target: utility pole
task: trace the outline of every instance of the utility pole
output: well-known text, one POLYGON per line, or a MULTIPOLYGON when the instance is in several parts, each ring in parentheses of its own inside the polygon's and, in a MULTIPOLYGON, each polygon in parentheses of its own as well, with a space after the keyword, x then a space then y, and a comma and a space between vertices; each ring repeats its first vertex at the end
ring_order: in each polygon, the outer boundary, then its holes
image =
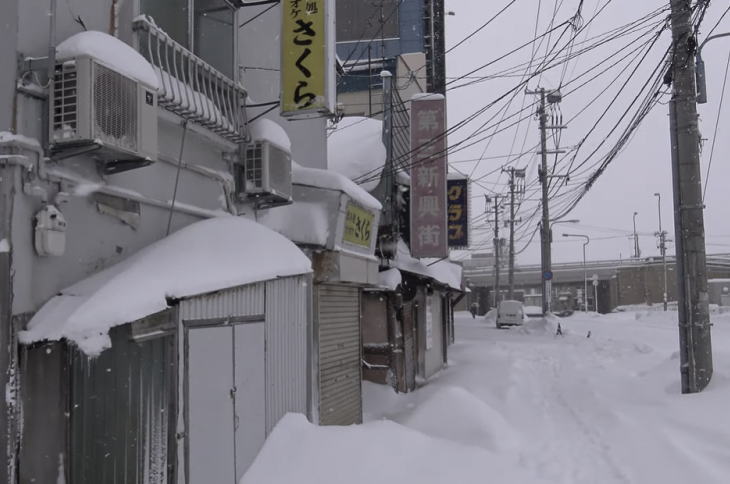
POLYGON ((384 70, 380 73, 383 83, 383 131, 382 140, 386 150, 386 163, 383 176, 385 180, 384 215, 381 225, 387 226, 387 232, 385 244, 381 240, 381 252, 391 258, 395 256, 400 235, 397 200, 397 188, 394 163, 393 162, 394 155, 393 104, 393 85, 392 74, 388 71, 384 70))
POLYGON ((509 242, 508 279, 508 299, 514 299, 514 264, 515 260, 514 233, 514 224, 519 220, 515 220, 515 194, 523 194, 524 184, 517 185, 516 178, 525 179, 525 169, 517 169, 511 167, 508 169, 503 169, 502 172, 508 172, 510 177, 509 181, 510 197, 510 218, 508 222, 510 231, 509 242))
POLYGON ((668 298, 667 275, 666 250, 666 241, 667 232, 662 229, 661 208, 661 193, 654 193, 654 196, 658 197, 658 212, 659 230, 656 235, 659 237, 659 245, 660 253, 662 258, 663 272, 663 310, 668 311, 668 298))
POLYGON ((493 241, 494 245, 494 299, 493 297, 495 309, 499 304, 500 283, 500 250, 499 227, 499 199, 498 195, 493 198, 486 196, 487 203, 493 200, 494 218, 494 237, 493 241))
POLYGON ((635 211, 633 214, 633 230, 634 252, 634 256, 637 260, 640 259, 640 251, 637 231, 636 228, 636 217, 639 213, 635 211))
POLYGON ((671 76, 673 86, 670 104, 670 124, 674 201, 676 264, 681 375, 682 393, 694 393, 702 391, 710 381, 713 373, 711 342, 711 325, 709 316, 703 210, 699 153, 700 135, 698 126, 697 99, 695 80, 695 52, 697 45, 691 18, 693 4, 687 0, 670 0, 673 49, 671 76))
POLYGON ((540 136, 540 144, 541 164, 539 170, 539 176, 542 187, 542 220, 540 225, 541 245, 541 269, 542 291, 542 311, 544 316, 551 312, 552 284, 551 253, 551 240, 549 210, 549 182, 552 177, 548 174, 547 154, 558 154, 565 151, 557 150, 548 151, 547 144, 547 131, 551 129, 563 129, 563 126, 548 126, 547 103, 554 104, 561 101, 561 95, 559 91, 548 91, 543 88, 533 91, 527 91, 527 94, 540 95, 540 104, 538 109, 540 136))

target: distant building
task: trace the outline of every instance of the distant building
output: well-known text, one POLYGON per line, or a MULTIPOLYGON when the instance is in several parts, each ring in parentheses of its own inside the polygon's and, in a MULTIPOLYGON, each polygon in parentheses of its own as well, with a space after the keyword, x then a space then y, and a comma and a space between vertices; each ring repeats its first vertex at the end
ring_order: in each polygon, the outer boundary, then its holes
MULTIPOLYGON (((663 303, 664 281, 664 272, 661 258, 651 257, 641 260, 627 260, 587 261, 585 271, 588 287, 586 300, 589 310, 595 310, 595 298, 596 292, 598 297, 598 311, 602 313, 610 312, 619 306, 638 304, 659 304, 663 303)), ((553 263, 552 301, 555 308, 562 308, 569 299, 574 310, 583 307, 584 289, 584 271, 582 263, 553 263)), ((515 267, 515 297, 528 305, 541 306, 542 301, 541 280, 541 270, 539 265, 528 265, 515 267)), ((493 265, 484 265, 476 268, 474 264, 465 264, 464 276, 472 291, 469 297, 479 300, 488 298, 478 296, 488 294, 491 301, 494 288, 494 276, 493 265)), ((730 257, 723 255, 708 255, 707 260, 708 275, 710 279, 730 277, 730 257)), ((676 301, 676 278, 674 258, 669 256, 667 264, 667 292, 669 301, 676 301)), ((504 298, 507 293, 506 285, 500 284, 500 293, 504 298)), ((721 301, 719 292, 715 300, 721 301)))

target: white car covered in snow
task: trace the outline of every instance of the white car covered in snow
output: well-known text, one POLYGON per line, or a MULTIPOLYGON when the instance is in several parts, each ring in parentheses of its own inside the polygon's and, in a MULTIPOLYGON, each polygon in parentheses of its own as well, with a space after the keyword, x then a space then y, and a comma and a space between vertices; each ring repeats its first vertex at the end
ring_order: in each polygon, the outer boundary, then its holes
POLYGON ((496 328, 501 328, 505 326, 515 326, 522 325, 525 317, 523 302, 512 300, 505 300, 498 303, 496 322, 496 328))

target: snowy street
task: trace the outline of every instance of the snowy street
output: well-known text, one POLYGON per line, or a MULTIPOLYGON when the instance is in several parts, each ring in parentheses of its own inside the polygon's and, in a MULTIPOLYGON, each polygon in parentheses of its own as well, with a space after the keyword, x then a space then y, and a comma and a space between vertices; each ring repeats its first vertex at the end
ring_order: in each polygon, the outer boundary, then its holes
POLYGON ((730 474, 730 418, 726 417, 730 390, 730 315, 713 315, 715 375, 706 392, 689 396, 680 395, 677 347, 676 312, 640 311, 597 316, 578 313, 560 321, 565 336, 555 336, 555 326, 532 320, 522 327, 499 331, 482 317, 472 320, 468 313, 456 313, 456 343, 450 350, 449 367, 425 386, 410 394, 397 395, 388 387, 365 383, 365 425, 346 427, 314 427, 301 416, 288 415, 275 430, 241 483, 355 484, 388 481, 419 484, 500 482, 505 483, 726 483, 730 474))

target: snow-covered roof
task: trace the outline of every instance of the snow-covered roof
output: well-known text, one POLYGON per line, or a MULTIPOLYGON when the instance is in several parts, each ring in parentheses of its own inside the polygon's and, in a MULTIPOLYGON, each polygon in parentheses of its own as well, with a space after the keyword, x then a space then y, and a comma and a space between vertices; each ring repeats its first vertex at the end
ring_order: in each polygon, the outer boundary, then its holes
POLYGON ((402 239, 397 243, 397 253, 394 262, 395 267, 401 270, 430 278, 438 282, 457 290, 461 290, 462 266, 449 260, 429 259, 417 259, 412 256, 408 247, 402 239))
POLYGON ((353 200, 357 202, 365 208, 380 211, 382 207, 381 203, 367 192, 362 186, 356 184, 345 176, 334 171, 304 167, 292 161, 292 182, 295 184, 341 191, 349 195, 353 200))
POLYGON ((313 201, 296 201, 292 204, 268 210, 265 214, 259 216, 259 221, 268 227, 280 233, 296 243, 306 245, 327 246, 330 233, 330 216, 325 203, 313 201))
POLYGON ((390 290, 395 291, 398 285, 400 285, 402 281, 402 277, 400 271, 394 268, 379 272, 379 279, 378 284, 379 286, 390 290))
POLYGON ((63 41, 56 47, 56 61, 62 61, 69 60, 82 55, 86 55, 98 60, 117 71, 131 78, 139 81, 154 89, 159 89, 159 81, 154 69, 150 63, 132 47, 113 36, 97 31, 85 31, 76 34, 63 41))
POLYGON ((261 118, 249 125, 250 135, 253 140, 265 140, 288 152, 291 152, 291 144, 290 139, 283 127, 271 120, 266 118, 261 118))
POLYGON ((443 100, 445 99, 444 95, 436 93, 416 93, 411 97, 411 101, 428 100, 443 100))
POLYGON ((449 260, 427 259, 422 260, 430 270, 432 277, 438 281, 443 283, 454 289, 460 290, 462 285, 462 266, 449 260))
POLYGON ((112 345, 107 332, 113 327, 139 319, 167 308, 167 298, 182 298, 266 280, 311 272, 311 262, 289 239, 245 217, 224 216, 194 223, 142 249, 125 260, 83 280, 63 290, 51 299, 35 314, 19 337, 26 344, 38 341, 67 339, 76 343, 81 350, 90 355, 96 355, 112 345))
POLYGON ((328 169, 340 173, 352 181, 364 176, 368 181, 360 185, 368 192, 372 191, 379 183, 381 173, 386 161, 386 149, 382 141, 382 121, 365 117, 345 117, 338 124, 337 128, 327 138, 328 152, 328 169))

